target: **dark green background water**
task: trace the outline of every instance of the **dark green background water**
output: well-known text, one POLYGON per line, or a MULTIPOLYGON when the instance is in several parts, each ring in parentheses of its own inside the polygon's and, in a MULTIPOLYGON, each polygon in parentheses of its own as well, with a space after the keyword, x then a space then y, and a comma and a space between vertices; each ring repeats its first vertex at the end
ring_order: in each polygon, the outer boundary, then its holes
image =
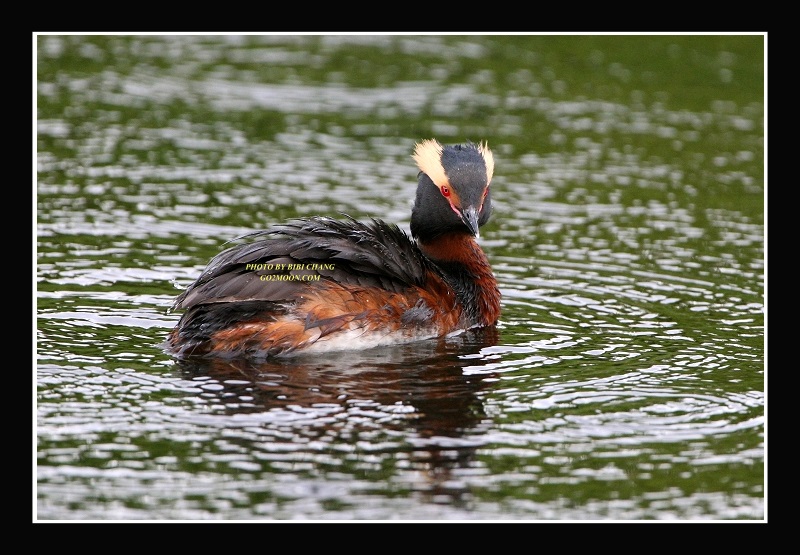
POLYGON ((764 36, 450 36, 376 35, 128 36, 38 35, 36 39, 36 108, 36 494, 34 517, 43 520, 303 519, 312 520, 618 520, 765 519, 764 36), (178 365, 158 346, 179 316, 166 311, 175 297, 230 238, 293 217, 319 214, 382 218, 407 227, 417 177, 411 154, 415 142, 432 136, 445 143, 486 140, 495 153, 494 217, 482 231, 482 241, 500 282, 504 309, 498 331, 402 347, 265 364, 178 365))

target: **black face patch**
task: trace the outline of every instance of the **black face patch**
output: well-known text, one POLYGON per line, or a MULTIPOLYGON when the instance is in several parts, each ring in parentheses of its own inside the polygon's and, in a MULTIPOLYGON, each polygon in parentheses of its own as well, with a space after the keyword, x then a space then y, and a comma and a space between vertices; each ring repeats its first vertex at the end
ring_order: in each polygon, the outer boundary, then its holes
POLYGON ((457 145, 451 147, 447 147, 443 150, 441 160, 446 176, 460 199, 462 208, 469 206, 479 207, 482 199, 484 190, 488 180, 486 166, 483 156, 474 145, 457 145))

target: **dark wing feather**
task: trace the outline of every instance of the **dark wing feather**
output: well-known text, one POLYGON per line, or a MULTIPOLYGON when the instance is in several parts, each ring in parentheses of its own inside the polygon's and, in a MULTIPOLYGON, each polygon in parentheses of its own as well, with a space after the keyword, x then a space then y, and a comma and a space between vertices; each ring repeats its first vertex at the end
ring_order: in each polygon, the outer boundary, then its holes
POLYGON ((262 301, 283 302, 295 300, 308 288, 330 281, 341 284, 380 288, 393 291, 398 291, 423 284, 428 263, 414 242, 397 226, 373 219, 368 223, 359 222, 349 217, 345 220, 317 217, 296 220, 269 230, 252 233, 242 237, 251 241, 225 250, 212 259, 199 278, 176 299, 173 309, 185 309, 200 304, 239 301, 262 301), (247 264, 330 264, 333 268, 301 272, 321 275, 320 281, 262 281, 259 276, 267 274, 287 274, 285 270, 259 270, 245 269, 247 264))

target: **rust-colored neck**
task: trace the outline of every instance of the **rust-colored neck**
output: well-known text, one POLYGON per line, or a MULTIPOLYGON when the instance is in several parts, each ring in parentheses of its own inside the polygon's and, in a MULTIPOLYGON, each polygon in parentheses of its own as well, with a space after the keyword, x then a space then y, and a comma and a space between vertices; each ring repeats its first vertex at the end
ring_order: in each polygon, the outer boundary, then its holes
POLYGON ((465 308, 464 318, 467 325, 495 325, 500 315, 500 294, 496 280, 486 255, 472 236, 464 233, 442 235, 430 240, 417 240, 422 252, 440 268, 465 308))

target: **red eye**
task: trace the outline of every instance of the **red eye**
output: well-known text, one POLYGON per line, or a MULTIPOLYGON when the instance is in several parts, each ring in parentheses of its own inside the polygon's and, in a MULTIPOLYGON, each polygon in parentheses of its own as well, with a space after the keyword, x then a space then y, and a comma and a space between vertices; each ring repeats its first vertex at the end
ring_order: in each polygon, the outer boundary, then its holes
POLYGON ((450 197, 451 193, 450 189, 446 186, 442 186, 440 189, 443 196, 448 197, 450 197))

